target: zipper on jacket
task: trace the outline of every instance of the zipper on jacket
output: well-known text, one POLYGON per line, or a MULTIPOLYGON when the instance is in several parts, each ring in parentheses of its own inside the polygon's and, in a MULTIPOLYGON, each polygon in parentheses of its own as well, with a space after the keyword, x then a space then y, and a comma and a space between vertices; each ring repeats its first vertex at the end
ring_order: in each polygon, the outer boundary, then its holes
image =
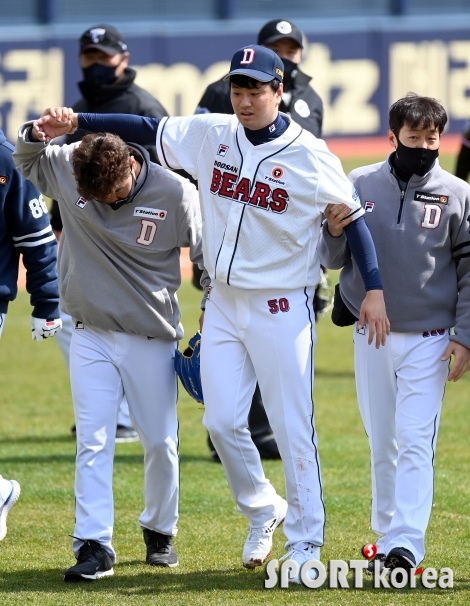
POLYGON ((396 179, 399 186, 401 192, 400 197, 400 203, 397 221, 397 224, 400 224, 403 208, 404 200, 406 192, 407 186, 408 188, 408 184, 407 182, 406 187, 402 190, 401 184, 396 175, 394 175, 396 179))

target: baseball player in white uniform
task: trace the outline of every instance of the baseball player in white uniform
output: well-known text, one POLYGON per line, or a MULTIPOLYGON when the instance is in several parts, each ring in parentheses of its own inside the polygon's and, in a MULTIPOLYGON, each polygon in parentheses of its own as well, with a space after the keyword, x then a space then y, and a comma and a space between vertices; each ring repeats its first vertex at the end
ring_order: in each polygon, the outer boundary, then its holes
MULTIPOLYGON (((470 186, 442 169, 437 162, 440 135, 447 121, 446 111, 436 99, 409 94, 392 105, 389 116, 390 121, 389 140, 395 150, 386 161, 354 170, 349 176, 366 211, 365 217, 375 242, 392 332, 384 348, 376 350, 367 346, 367 328, 354 327, 356 388, 360 410, 370 446, 372 481, 372 529, 378 536, 376 557, 369 563, 369 572, 385 567, 410 569, 420 563, 425 554, 424 538, 431 511, 433 494, 433 468, 440 415, 446 380, 457 381, 466 370, 470 357, 470 186), (449 372, 449 360, 452 354, 454 361, 449 372)), ((347 309, 357 317, 364 289, 342 232, 349 209, 329 206, 326 210, 327 222, 323 228, 319 247, 322 260, 328 267, 343 268, 340 277, 340 294, 347 309)))
POLYGON ((204 263, 211 279, 211 291, 207 291, 201 351, 201 373, 205 406, 204 423, 219 454, 239 510, 249 519, 249 531, 242 555, 243 566, 251 569, 264 563, 271 552, 273 531, 284 520, 287 555, 300 563, 319 557, 324 538, 324 509, 312 397, 315 324, 312 299, 319 276, 319 261, 316 249, 322 213, 328 203, 346 204, 355 220, 348 229, 351 245, 363 271, 368 290, 361 314, 362 323, 367 315, 372 336, 375 332, 377 347, 384 341, 388 326, 376 264, 364 261, 365 249, 374 260, 373 244, 362 217, 364 213, 336 157, 329 152, 326 145, 277 110, 282 96, 283 63, 272 50, 256 45, 238 50, 232 58, 230 74, 234 115, 213 114, 157 120, 134 116, 75 114, 65 108, 52 108, 35 125, 44 140, 79 126, 85 130, 128 133, 138 141, 156 141, 159 158, 164 167, 186 170, 198 183, 202 210, 204 263), (264 474, 259 454, 249 434, 247 418, 257 378, 284 465, 287 501, 278 495, 264 474))
POLYGON ((21 127, 14 157, 19 170, 49 196, 59 201, 65 233, 59 252, 61 308, 75 320, 70 350, 71 383, 77 429, 77 450, 75 487, 76 513, 73 548, 78 563, 65 572, 64 581, 92 580, 112 574, 116 555, 112 545, 113 513, 112 477, 117 414, 124 392, 144 450, 144 510, 139 519, 147 549, 146 563, 157 566, 175 566, 179 563, 171 541, 177 531, 179 476, 176 404, 177 385, 173 362, 177 342, 183 335, 176 292, 180 284, 180 247, 189 245, 192 262, 201 263, 201 220, 196 188, 186 180, 151 162, 145 148, 127 145, 115 135, 88 135, 79 143, 61 146, 39 143, 30 122, 21 127))

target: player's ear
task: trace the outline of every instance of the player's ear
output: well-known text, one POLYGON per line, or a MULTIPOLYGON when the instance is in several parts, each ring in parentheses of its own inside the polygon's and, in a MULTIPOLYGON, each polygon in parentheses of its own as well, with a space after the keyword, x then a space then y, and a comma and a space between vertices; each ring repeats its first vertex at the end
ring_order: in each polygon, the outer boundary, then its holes
POLYGON ((391 129, 388 129, 387 134, 390 145, 395 149, 396 149, 398 145, 396 137, 394 133, 391 129))

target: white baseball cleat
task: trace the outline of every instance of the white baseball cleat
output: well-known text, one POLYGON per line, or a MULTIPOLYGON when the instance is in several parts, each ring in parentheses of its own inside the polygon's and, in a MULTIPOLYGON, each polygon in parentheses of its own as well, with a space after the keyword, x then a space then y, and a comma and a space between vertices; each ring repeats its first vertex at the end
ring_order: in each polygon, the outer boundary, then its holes
MULTIPOLYGON (((300 570, 305 562, 312 560, 320 560, 320 547, 310 544, 309 546, 303 549, 297 549, 294 547, 286 554, 279 559, 281 560, 293 560, 299 565, 299 574, 292 577, 289 576, 289 582, 298 584, 302 584, 300 576, 300 570)), ((308 571, 308 576, 313 582, 318 576, 318 571, 313 568, 308 571)))
POLYGON ((6 484, 11 484, 11 490, 8 496, 4 502, 0 507, 0 541, 4 539, 7 533, 7 527, 6 522, 8 514, 12 507, 14 506, 18 499, 21 491, 19 483, 14 480, 7 481, 2 478, 1 477, 0 481, 6 484))
POLYGON ((276 518, 272 519, 265 525, 261 527, 249 527, 248 534, 243 550, 242 557, 243 567, 250 569, 263 565, 269 556, 272 550, 272 539, 275 529, 284 521, 287 511, 287 503, 283 498, 280 502, 276 518))

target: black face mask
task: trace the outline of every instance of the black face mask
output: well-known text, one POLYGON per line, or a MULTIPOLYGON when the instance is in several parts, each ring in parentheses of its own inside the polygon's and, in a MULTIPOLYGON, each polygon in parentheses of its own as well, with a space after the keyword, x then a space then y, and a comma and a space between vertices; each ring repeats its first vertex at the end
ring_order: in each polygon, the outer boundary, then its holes
POLYGON ((103 65, 99 63, 95 63, 83 69, 84 80, 88 85, 99 89, 102 86, 110 84, 116 80, 116 74, 115 76, 116 67, 103 65))
POLYGON ((406 146, 397 138, 398 144, 395 157, 394 164, 398 177, 406 181, 410 179, 413 174, 420 176, 424 176, 431 168, 439 154, 439 149, 433 150, 422 148, 411 148, 406 146))
POLYGON ((109 206, 114 210, 118 209, 125 204, 130 204, 135 196, 135 190, 137 181, 132 170, 131 174, 132 180, 132 184, 129 192, 127 196, 116 201, 109 206))
POLYGON ((297 75, 298 71, 298 65, 292 61, 286 58, 282 59, 284 66, 284 76, 283 80, 284 86, 284 90, 288 89, 293 87, 295 79, 297 75))

